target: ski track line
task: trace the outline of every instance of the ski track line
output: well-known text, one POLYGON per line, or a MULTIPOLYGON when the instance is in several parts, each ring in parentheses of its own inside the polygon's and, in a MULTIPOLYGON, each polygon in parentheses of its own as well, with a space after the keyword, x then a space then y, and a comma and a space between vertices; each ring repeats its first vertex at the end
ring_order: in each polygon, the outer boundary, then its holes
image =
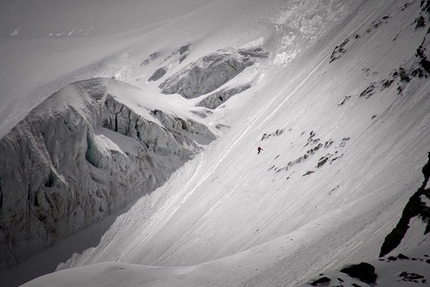
MULTIPOLYGON (((261 128, 263 124, 269 120, 269 118, 273 117, 278 110, 288 101, 294 92, 294 91, 288 95, 269 115, 258 125, 258 128, 261 128)), ((313 69, 313 71, 309 73, 307 77, 303 80, 301 82, 297 87, 296 85, 295 91, 297 91, 306 83, 307 79, 317 71, 317 70, 326 62, 322 61, 313 69)), ((271 105, 273 101, 281 96, 281 94, 290 86, 286 86, 280 91, 268 105, 271 105)), ((301 113, 301 112, 295 117, 297 118, 301 113)), ((267 110, 267 106, 265 110, 267 110)))
MULTIPOLYGON (((120 257, 120 261, 126 255, 137 253, 135 251, 138 247, 143 246, 158 232, 167 224, 170 219, 176 212, 180 207, 185 200, 182 200, 178 205, 174 203, 179 196, 181 192, 177 192, 175 197, 170 199, 169 202, 163 204, 161 208, 151 217, 151 221, 145 229, 141 230, 141 235, 137 236, 133 241, 135 242, 138 241, 138 244, 133 244, 129 245, 130 247, 135 246, 135 247, 129 250, 125 250, 120 257), (174 204, 173 210, 169 213, 170 207, 174 204)), ((204 158, 202 154, 201 154, 198 160, 198 162, 189 178, 186 181, 185 186, 180 190, 185 191, 197 175, 197 170, 199 170, 204 162, 204 158)))
MULTIPOLYGON (((167 207, 175 203, 169 203, 168 205, 164 205, 163 211, 159 211, 154 215, 157 216, 158 215, 162 217, 158 220, 154 220, 149 230, 147 229, 145 230, 146 238, 144 239, 138 244, 136 246, 131 252, 127 252, 127 254, 131 254, 138 246, 142 246, 147 243, 150 238, 162 229, 179 209, 197 189, 202 183, 206 181, 209 177, 218 167, 224 159, 228 156, 232 149, 238 145, 238 144, 243 138, 247 133, 262 116, 266 111, 273 103, 279 96, 280 95, 276 96, 266 105, 258 111, 247 125, 246 129, 243 131, 229 147, 225 153, 206 171, 196 185, 189 192, 185 194, 184 198, 178 203, 174 206, 170 213, 165 211, 171 210, 167 207)), ((192 182, 197 175, 197 171, 203 166, 203 162, 206 162, 205 158, 205 152, 201 152, 198 162, 195 168, 193 173, 182 190, 185 191, 192 182)), ((178 192, 176 197, 180 195, 178 192)))
MULTIPOLYGON (((234 149, 247 133, 254 125, 265 113, 279 97, 281 97, 286 88, 284 88, 254 115, 248 123, 246 127, 242 132, 228 148, 226 152, 206 171, 198 182, 184 197, 181 201, 174 206, 172 212, 166 212, 173 203, 174 199, 171 199, 171 202, 163 205, 163 209, 156 212, 153 217, 152 224, 145 229, 145 235, 138 236, 135 240, 139 239, 141 240, 139 244, 134 245, 135 247, 128 251, 122 252, 118 259, 119 262, 126 255, 135 253, 134 251, 139 247, 145 245, 149 240, 151 238, 162 229, 179 209, 197 189, 212 174, 229 154, 234 149), (162 217, 157 220, 153 218, 158 216, 162 217)), ((197 175, 197 171, 202 167, 205 157, 205 151, 200 154, 198 162, 191 176, 182 190, 185 191, 197 175)), ((261 128, 263 124, 277 112, 285 102, 289 100, 292 94, 289 94, 257 127, 261 128)), ((296 88, 300 88, 313 73, 310 73, 296 88)), ((97 257, 100 258, 105 253, 106 249, 97 257)), ((322 61, 314 70, 323 64, 322 61)), ((178 192, 175 198, 179 196, 178 192)), ((113 244, 110 241, 108 245, 113 244)))
MULTIPOLYGON (((123 249, 123 251, 119 254, 118 254, 116 259, 110 257, 110 260, 120 262, 124 261, 122 259, 130 254, 134 254, 136 249, 141 246, 147 243, 150 237, 160 230, 166 223, 171 217, 173 213, 167 218, 166 212, 159 210, 151 217, 150 222, 144 230, 140 229, 140 235, 134 236, 127 248, 123 249), (156 217, 162 217, 157 220, 156 217), (146 235, 141 235, 144 233, 146 235)), ((90 262, 94 263, 98 262, 103 259, 102 257, 110 250, 109 246, 114 246, 115 240, 113 239, 118 237, 118 233, 122 233, 122 236, 126 236, 131 239, 131 236, 127 236, 128 231, 127 226, 134 218, 139 218, 135 215, 142 209, 138 208, 131 213, 129 212, 127 216, 130 219, 122 219, 128 222, 120 224, 115 232, 115 236, 110 236, 107 239, 108 242, 101 248, 101 252, 97 253, 98 247, 90 248, 85 251, 90 253, 83 258, 87 262, 90 257, 95 258, 90 262)), ((193 173, 185 186, 185 188, 196 174, 196 171, 201 165, 202 160, 200 159, 193 173)), ((168 204, 163 204, 162 208, 165 209, 171 205, 174 198, 172 198, 168 204)), ((146 202, 142 202, 139 207, 146 204, 146 202)), ((166 189, 170 189, 167 186, 166 189)))
POLYGON ((277 98, 279 96, 276 96, 265 106, 259 110, 257 114, 249 121, 246 128, 245 129, 228 148, 226 153, 225 151, 221 157, 220 156, 213 166, 211 164, 211 168, 205 172, 201 179, 193 189, 189 192, 181 203, 181 204, 186 201, 197 188, 215 171, 221 163, 238 144, 243 138, 247 133, 262 116, 265 112, 272 104, 277 98))

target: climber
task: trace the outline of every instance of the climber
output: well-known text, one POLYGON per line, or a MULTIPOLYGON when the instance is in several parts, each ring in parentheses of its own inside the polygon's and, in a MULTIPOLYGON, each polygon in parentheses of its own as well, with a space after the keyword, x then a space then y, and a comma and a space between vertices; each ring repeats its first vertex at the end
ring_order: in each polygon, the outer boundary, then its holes
POLYGON ((258 150, 258 154, 263 150, 260 146, 256 149, 258 150))

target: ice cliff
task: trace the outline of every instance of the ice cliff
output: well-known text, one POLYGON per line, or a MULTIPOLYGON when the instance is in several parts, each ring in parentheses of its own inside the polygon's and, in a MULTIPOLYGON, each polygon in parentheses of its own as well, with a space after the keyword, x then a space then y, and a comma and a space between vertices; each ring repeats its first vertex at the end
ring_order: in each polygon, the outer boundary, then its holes
POLYGON ((129 203, 164 183, 170 174, 200 149, 200 145, 208 143, 216 137, 206 126, 186 114, 177 115, 170 110, 164 111, 165 104, 150 102, 137 88, 113 79, 101 78, 78 82, 65 87, 50 97, 36 108, 7 135, 0 140, 0 237, 5 241, 0 250, 2 256, 1 269, 13 265, 106 216, 123 208, 129 203), (121 93, 129 93, 134 96, 122 97, 121 93))

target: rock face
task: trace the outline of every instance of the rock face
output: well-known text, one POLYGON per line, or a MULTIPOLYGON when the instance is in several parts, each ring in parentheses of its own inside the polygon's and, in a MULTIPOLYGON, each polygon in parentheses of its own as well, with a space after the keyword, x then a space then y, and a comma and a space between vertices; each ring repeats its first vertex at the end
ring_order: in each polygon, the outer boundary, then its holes
POLYGON ((340 272, 345 273, 354 278, 356 278, 363 282, 370 284, 376 283, 377 275, 375 272, 375 268, 371 264, 363 262, 359 264, 353 265, 342 269, 340 272))
POLYGON ((255 49, 231 51, 220 51, 205 56, 197 61, 190 64, 181 71, 173 75, 160 85, 163 94, 173 94, 177 93, 186 98, 194 98, 205 94, 215 90, 239 74, 247 67, 253 65, 258 58, 266 58, 269 54, 260 48, 253 48, 255 49))
POLYGON ((148 80, 149 81, 156 81, 160 79, 160 78, 164 76, 164 75, 167 71, 166 68, 162 67, 160 68, 158 68, 151 76, 148 80))
POLYGON ((406 234, 409 228, 409 224, 412 218, 416 217, 421 218, 423 222, 427 224, 424 232, 424 236, 430 232, 430 209, 426 203, 430 198, 430 189, 426 189, 430 174, 430 152, 428 152, 428 158, 427 163, 423 166, 422 171, 424 176, 424 180, 420 188, 412 195, 404 208, 400 219, 395 228, 385 238, 384 242, 381 247, 380 257, 387 255, 399 246, 406 234))
POLYGON ((157 110, 152 110, 145 116, 135 111, 109 92, 107 83, 119 84, 113 79, 94 79, 73 84, 56 93, 35 109, 7 135, 0 140, 0 268, 7 268, 39 252, 43 249, 114 212, 120 210, 132 201, 162 184, 172 172, 198 151, 200 144, 207 143, 216 138, 206 126, 188 118, 182 118, 157 110))
POLYGON ((200 102, 196 105, 211 109, 215 109, 229 99, 235 95, 240 93, 250 88, 251 88, 251 84, 247 84, 245 85, 227 89, 223 89, 219 91, 213 93, 207 96, 200 102))

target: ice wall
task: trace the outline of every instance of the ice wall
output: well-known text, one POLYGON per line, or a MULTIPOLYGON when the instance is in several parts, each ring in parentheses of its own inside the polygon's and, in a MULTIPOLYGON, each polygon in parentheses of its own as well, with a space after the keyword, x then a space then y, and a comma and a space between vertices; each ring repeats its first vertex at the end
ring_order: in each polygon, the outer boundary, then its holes
POLYGON ((164 183, 170 174, 200 149, 200 143, 207 143, 216 138, 207 127, 189 118, 182 118, 161 110, 144 108, 139 112, 121 102, 119 97, 110 93, 108 85, 117 83, 112 79, 92 79, 67 86, 49 98, 35 109, 6 136, 0 139, 0 236, 5 242, 1 247, 2 258, 0 267, 5 268, 14 265, 60 240, 100 220, 105 216, 121 209, 134 200, 164 183))

